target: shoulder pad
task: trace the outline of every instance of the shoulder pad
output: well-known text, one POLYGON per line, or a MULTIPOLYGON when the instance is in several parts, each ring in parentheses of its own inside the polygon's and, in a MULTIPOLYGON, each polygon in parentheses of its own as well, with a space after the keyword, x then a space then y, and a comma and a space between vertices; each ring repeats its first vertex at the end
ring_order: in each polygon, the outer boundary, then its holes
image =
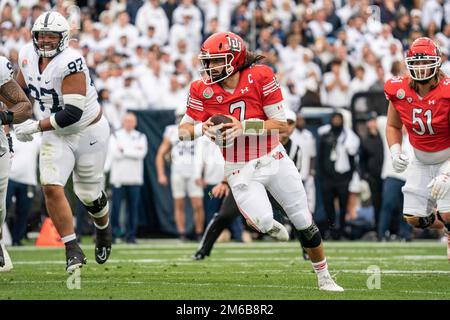
POLYGON ((396 97, 398 95, 402 95, 402 91, 400 90, 403 90, 403 96, 405 92, 405 86, 409 85, 408 84, 408 79, 404 77, 400 76, 396 76, 398 77, 393 77, 386 81, 384 88, 384 89, 386 96, 389 100, 396 97))
POLYGON ((1 86, 12 79, 14 71, 13 66, 9 60, 5 57, 4 56, 0 56, 0 86, 1 86))
POLYGON ((60 53, 60 56, 55 58, 59 58, 58 65, 59 65, 59 69, 62 74, 62 78, 66 77, 66 76, 74 73, 86 71, 87 67, 84 57, 76 50, 71 48, 67 48, 67 49, 60 53))

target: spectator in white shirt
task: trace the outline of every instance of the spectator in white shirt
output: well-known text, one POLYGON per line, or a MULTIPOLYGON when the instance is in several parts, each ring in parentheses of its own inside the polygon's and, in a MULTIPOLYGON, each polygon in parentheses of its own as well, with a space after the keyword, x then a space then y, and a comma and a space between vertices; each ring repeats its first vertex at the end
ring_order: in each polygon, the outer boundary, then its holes
MULTIPOLYGON (((213 19, 217 19, 218 23, 218 29, 221 31, 226 31, 230 29, 231 19, 231 13, 234 8, 239 1, 233 0, 234 1, 226 0, 206 0, 202 7, 205 13, 205 21, 210 21, 213 19)), ((207 33, 211 32, 211 30, 207 29, 204 31, 207 33)))
POLYGON ((161 45, 165 44, 168 40, 169 32, 169 21, 167 16, 160 4, 160 0, 147 0, 143 6, 138 10, 136 18, 136 25, 142 35, 148 34, 147 33, 149 26, 153 26, 155 31, 154 37, 158 40, 156 41, 161 45))
POLYGON ((302 96, 306 93, 307 90, 306 85, 309 81, 312 87, 318 88, 321 77, 321 71, 318 65, 313 61, 314 55, 310 49, 306 48, 303 52, 302 63, 296 63, 289 77, 293 82, 296 86, 296 92, 302 96))
POLYGON ((355 77, 351 80, 349 88, 349 93, 350 99, 357 93, 361 92, 368 91, 368 90, 372 83, 370 83, 365 75, 365 70, 363 66, 357 66, 355 69, 355 77))
MULTIPOLYGON (((10 209, 15 197, 15 214, 14 225, 12 231, 12 245, 21 245, 21 240, 25 237, 27 226, 27 218, 29 214, 34 196, 35 188, 37 184, 37 166, 41 140, 40 135, 35 135, 31 142, 22 142, 17 139, 12 129, 10 132, 14 152, 11 154, 12 158, 7 191, 6 202, 6 210, 10 209)), ((10 156, 8 152, 2 156, 10 156)))
MULTIPOLYGON (((177 75, 173 74, 170 78, 170 82, 169 89, 161 96, 161 100, 159 104, 159 109, 168 109, 166 110, 172 109, 174 110, 185 104, 187 95, 188 93, 186 89, 182 85, 179 80, 183 81, 183 79, 180 79, 177 75)), ((179 77, 183 78, 183 74, 179 77)))
POLYGON ((318 9, 315 13, 315 19, 308 23, 308 27, 309 27, 312 33, 314 40, 320 37, 325 37, 330 33, 332 32, 333 28, 332 24, 326 21, 326 14, 325 9, 321 8, 322 9, 318 9))
POLYGON ((121 36, 126 36, 131 46, 137 44, 139 37, 139 33, 137 28, 133 25, 129 23, 129 17, 127 12, 124 11, 117 14, 117 22, 109 29, 108 33, 108 37, 113 43, 117 43, 121 36))
POLYGON ((170 32, 170 36, 169 43, 172 48, 176 48, 180 40, 189 40, 187 43, 187 50, 191 52, 197 52, 201 44, 202 37, 201 36, 201 27, 193 19, 192 15, 190 11, 183 12, 182 22, 177 22, 171 27, 170 32))
POLYGON ((423 4, 422 8, 422 12, 421 23, 424 30, 428 29, 430 23, 433 22, 436 24, 437 29, 441 29, 441 23, 443 18, 444 12, 443 5, 442 7, 441 1, 437 0, 426 0, 423 4))
POLYGON ((123 118, 123 128, 115 132, 110 139, 109 150, 108 154, 111 160, 110 182, 112 186, 112 198, 111 221, 113 229, 113 238, 115 239, 122 236, 122 233, 119 221, 120 210, 123 196, 125 195, 127 199, 127 221, 125 239, 127 243, 136 243, 136 236, 138 224, 138 217, 141 187, 143 183, 144 172, 143 174, 144 160, 148 148, 146 136, 135 129, 137 125, 137 117, 132 113, 127 113, 123 118))
POLYGON ((202 20, 202 16, 201 12, 199 8, 193 4, 193 0, 182 0, 178 7, 174 11, 172 17, 175 24, 183 24, 184 16, 191 16, 192 20, 192 26, 197 30, 202 30, 203 25, 202 20))
POLYGON ((297 35, 290 35, 287 40, 287 46, 285 47, 279 42, 274 45, 279 54, 282 65, 284 65, 286 73, 291 72, 294 68, 298 61, 302 61, 303 57, 304 47, 300 45, 301 37, 297 35))
MULTIPOLYGON (((437 33, 436 35, 436 39, 438 43, 443 54, 448 55, 450 55, 450 22, 445 25, 444 26, 442 32, 437 33)), ((449 3, 449 8, 450 6, 450 1, 449 3)))
POLYGON ((128 110, 133 109, 139 110, 148 108, 145 97, 141 89, 132 72, 127 72, 123 74, 123 87, 119 89, 120 88, 113 88, 111 99, 118 109, 124 111, 128 110))
POLYGON ((322 101, 324 101, 324 104, 332 107, 339 108, 349 108, 349 102, 350 104, 349 95, 349 78, 341 76, 341 62, 335 59, 331 64, 331 71, 324 74, 323 83, 326 92, 325 97, 322 101))

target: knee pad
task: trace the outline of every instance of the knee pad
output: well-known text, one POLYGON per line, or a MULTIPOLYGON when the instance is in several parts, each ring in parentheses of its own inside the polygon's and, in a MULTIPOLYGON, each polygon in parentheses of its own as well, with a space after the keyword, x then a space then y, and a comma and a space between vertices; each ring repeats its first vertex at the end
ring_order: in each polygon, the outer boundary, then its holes
POLYGON ((306 205, 299 202, 297 202, 297 203, 289 207, 285 207, 285 211, 289 219, 297 230, 303 230, 309 228, 313 222, 312 216, 308 209, 306 205))
POLYGON ((254 219, 250 219, 250 217, 246 216, 246 223, 257 231, 262 233, 266 233, 273 228, 273 217, 269 215, 268 215, 264 217, 255 217, 254 219))
POLYGON ((106 195, 104 191, 101 191, 101 196, 97 199, 90 203, 86 203, 82 200, 80 199, 86 209, 93 218, 99 218, 103 217, 108 214, 108 200, 106 195))
POLYGON ((306 248, 313 248, 317 247, 321 244, 322 240, 320 232, 317 226, 313 221, 312 224, 308 228, 301 230, 297 230, 302 246, 306 248))
POLYGON ((412 215, 406 214, 404 214, 404 218, 407 222, 416 218, 417 218, 417 221, 418 225, 415 225, 415 227, 423 229, 425 229, 432 225, 434 222, 436 218, 435 214, 432 214, 426 217, 416 217, 412 215))

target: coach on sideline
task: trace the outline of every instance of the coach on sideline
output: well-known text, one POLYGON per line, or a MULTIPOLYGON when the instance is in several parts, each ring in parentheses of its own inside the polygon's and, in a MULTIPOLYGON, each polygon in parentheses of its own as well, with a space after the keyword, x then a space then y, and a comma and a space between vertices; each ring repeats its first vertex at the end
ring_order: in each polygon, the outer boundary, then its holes
POLYGON ((127 201, 127 209, 126 230, 125 239, 127 243, 136 243, 136 235, 138 223, 138 215, 141 187, 143 184, 143 164, 148 148, 148 144, 146 136, 135 129, 137 125, 137 117, 132 113, 126 113, 122 119, 123 127, 117 131, 111 137, 109 148, 108 157, 111 157, 111 163, 110 182, 112 186, 112 206, 111 215, 114 240, 122 235, 119 220, 120 211, 123 195, 125 194, 127 201))

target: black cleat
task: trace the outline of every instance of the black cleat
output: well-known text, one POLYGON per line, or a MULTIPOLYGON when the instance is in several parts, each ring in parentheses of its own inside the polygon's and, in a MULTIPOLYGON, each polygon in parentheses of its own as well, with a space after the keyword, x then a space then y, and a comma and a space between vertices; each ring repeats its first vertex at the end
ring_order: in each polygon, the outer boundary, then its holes
POLYGON ((82 265, 87 263, 87 260, 84 254, 81 249, 77 244, 76 246, 66 247, 66 271, 71 274, 72 273, 77 269, 82 267, 82 265))
POLYGON ((192 256, 192 260, 196 260, 196 261, 205 259, 206 255, 203 253, 199 251, 197 252, 192 256))
POLYGON ((104 264, 108 259, 110 255, 113 240, 112 239, 112 229, 111 224, 109 221, 107 228, 103 230, 96 228, 95 251, 95 259, 98 264, 104 264))

